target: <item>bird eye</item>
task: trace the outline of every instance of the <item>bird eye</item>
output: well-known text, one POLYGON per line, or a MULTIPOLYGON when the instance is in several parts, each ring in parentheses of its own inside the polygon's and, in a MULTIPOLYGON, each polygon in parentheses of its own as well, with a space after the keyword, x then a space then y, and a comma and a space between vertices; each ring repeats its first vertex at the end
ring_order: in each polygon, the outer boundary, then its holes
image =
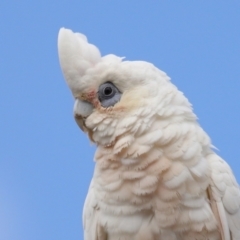
POLYGON ((110 96, 114 94, 114 91, 112 87, 110 86, 108 86, 104 88, 103 92, 106 97, 112 97, 110 96))
POLYGON ((121 94, 117 87, 112 83, 110 82, 105 82, 107 83, 103 83, 99 88, 98 93, 99 102, 100 101, 102 106, 104 107, 108 107, 113 106, 120 100, 121 96, 121 94))

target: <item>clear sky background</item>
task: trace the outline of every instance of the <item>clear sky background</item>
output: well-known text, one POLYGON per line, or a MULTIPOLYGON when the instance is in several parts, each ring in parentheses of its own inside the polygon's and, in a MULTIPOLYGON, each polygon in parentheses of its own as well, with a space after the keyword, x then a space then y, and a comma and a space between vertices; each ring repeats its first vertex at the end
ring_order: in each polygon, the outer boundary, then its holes
POLYGON ((129 60, 145 60, 153 63, 168 74, 180 90, 184 92, 192 104, 202 126, 212 138, 213 143, 219 150, 219 154, 231 165, 239 182, 240 180, 240 32, 240 0, 186 1, 134 0, 108 1, 104 0, 86 1, 67 0, 55 1, 32 1, 28 0, 16 1, 1 0, 0 5, 0 240, 83 240, 81 220, 82 208, 94 167, 93 158, 95 147, 91 146, 87 138, 78 128, 72 116, 73 98, 64 80, 60 69, 57 52, 57 35, 60 27, 66 27, 86 34, 90 42, 98 46, 103 55, 110 53, 125 57, 129 60))

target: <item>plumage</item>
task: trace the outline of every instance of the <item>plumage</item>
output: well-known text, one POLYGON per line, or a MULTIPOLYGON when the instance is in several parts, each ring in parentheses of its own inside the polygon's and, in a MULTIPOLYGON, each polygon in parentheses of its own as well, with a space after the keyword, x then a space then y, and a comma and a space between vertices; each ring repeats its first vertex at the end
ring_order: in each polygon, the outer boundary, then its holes
POLYGON ((83 220, 85 240, 194 240, 240 240, 240 191, 239 186, 228 164, 215 153, 209 137, 198 124, 197 119, 188 100, 171 82, 169 77, 163 72, 150 63, 139 61, 127 61, 112 54, 102 57, 98 48, 89 43, 84 35, 62 28, 59 33, 58 46, 60 64, 66 81, 75 99, 74 116, 81 129, 88 134, 90 140, 98 146, 94 159, 96 163, 94 173, 84 207, 83 220))

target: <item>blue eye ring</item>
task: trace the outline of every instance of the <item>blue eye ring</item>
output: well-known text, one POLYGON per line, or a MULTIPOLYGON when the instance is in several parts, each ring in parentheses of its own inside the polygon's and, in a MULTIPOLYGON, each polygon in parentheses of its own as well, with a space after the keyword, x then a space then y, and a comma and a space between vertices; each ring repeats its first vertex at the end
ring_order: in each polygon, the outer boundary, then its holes
POLYGON ((108 107, 113 106, 120 100, 121 96, 121 94, 117 87, 111 82, 108 81, 100 85, 98 92, 98 98, 101 103, 102 106, 107 108, 108 107))

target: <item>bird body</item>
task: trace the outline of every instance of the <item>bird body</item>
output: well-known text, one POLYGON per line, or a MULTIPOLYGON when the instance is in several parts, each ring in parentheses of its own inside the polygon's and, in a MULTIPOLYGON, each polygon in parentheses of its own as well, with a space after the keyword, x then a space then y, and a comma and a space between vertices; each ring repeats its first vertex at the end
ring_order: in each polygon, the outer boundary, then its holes
POLYGON ((66 29, 60 29, 58 43, 60 63, 67 82, 75 98, 74 116, 80 128, 87 133, 91 141, 97 145, 97 150, 94 158, 96 163, 94 173, 84 207, 83 219, 85 240, 213 240, 240 240, 240 189, 228 164, 213 151, 211 140, 200 126, 188 100, 171 82, 169 77, 163 72, 150 63, 139 61, 125 61, 121 58, 114 55, 101 56, 99 50, 94 46, 88 43, 85 36, 66 29))

